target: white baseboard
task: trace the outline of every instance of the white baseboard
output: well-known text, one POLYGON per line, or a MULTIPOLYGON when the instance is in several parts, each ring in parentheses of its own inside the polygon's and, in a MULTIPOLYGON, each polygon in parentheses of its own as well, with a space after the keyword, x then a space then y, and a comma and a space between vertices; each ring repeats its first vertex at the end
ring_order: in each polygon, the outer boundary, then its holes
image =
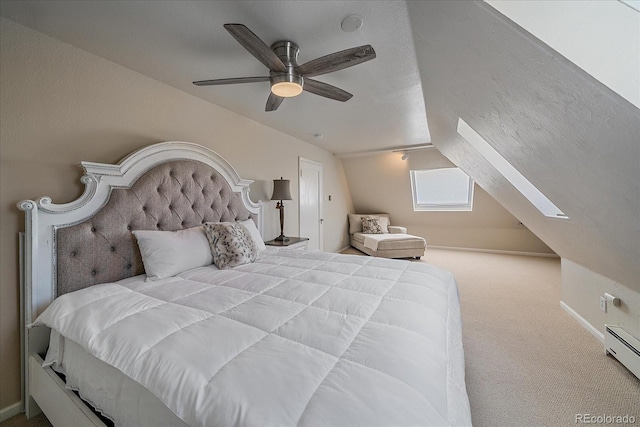
POLYGON ((11 418, 21 413, 21 402, 17 402, 7 407, 0 409, 0 422, 2 422, 11 418))
POLYGON ((348 245, 342 248, 337 250, 336 253, 341 253, 350 248, 352 246, 348 245))
POLYGON ((582 326, 596 338, 604 345, 604 334, 601 332, 575 311, 563 301, 560 301, 560 306, 582 326))
POLYGON ((529 256, 546 257, 551 258, 559 258, 558 254, 552 253, 547 253, 529 252, 517 251, 501 250, 493 249, 471 248, 459 247, 439 246, 431 245, 427 244, 427 252, 429 248, 438 249, 460 251, 478 252, 500 254, 512 255, 529 256))

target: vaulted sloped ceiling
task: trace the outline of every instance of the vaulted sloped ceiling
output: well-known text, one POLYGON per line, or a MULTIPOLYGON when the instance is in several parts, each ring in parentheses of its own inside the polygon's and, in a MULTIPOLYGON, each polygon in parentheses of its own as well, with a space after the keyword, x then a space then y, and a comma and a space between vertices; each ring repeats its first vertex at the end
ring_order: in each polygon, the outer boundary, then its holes
POLYGON ((407 2, 432 141, 441 152, 460 167, 558 254, 636 290, 640 289, 640 110, 483 2, 449 1, 419 2, 407 2), (565 220, 545 217, 482 157, 456 133, 458 118, 462 118, 571 219, 565 220))

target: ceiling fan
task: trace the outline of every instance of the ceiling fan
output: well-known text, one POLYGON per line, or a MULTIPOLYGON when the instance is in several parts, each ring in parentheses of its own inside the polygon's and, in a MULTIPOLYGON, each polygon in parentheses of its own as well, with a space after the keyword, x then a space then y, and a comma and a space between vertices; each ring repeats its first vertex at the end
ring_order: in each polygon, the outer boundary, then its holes
POLYGON ((362 63, 375 58, 376 54, 372 46, 365 45, 333 53, 299 65, 297 63, 299 48, 294 42, 284 40, 274 43, 270 48, 256 35, 248 28, 241 24, 224 24, 225 28, 241 45, 270 70, 269 76, 232 78, 196 81, 192 83, 199 86, 262 82, 270 81, 271 89, 264 111, 275 111, 285 98, 297 96, 304 90, 317 95, 344 102, 352 98, 352 94, 334 86, 309 78, 336 71, 362 63))

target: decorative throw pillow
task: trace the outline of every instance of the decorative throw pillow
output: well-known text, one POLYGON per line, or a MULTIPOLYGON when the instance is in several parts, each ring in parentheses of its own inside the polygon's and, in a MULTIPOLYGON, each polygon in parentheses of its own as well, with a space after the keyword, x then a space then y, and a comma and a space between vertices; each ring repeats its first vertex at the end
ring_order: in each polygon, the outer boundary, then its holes
POLYGON ((380 225, 382 230, 382 233, 385 234, 389 233, 388 227, 389 225, 389 217, 387 216, 378 216, 380 225))
POLYGON ((380 220, 380 217, 364 216, 362 218, 362 228, 364 234, 384 234, 380 220))
POLYGON ((202 226, 176 231, 162 231, 136 230, 132 232, 136 238, 144 266, 147 279, 151 281, 173 276, 189 269, 204 266, 211 265, 213 261, 211 252, 202 226))
POLYGON ((214 264, 220 269, 224 269, 254 262, 258 254, 258 250, 251 237, 244 226, 239 223, 222 222, 220 223, 205 223, 204 226, 205 233, 209 242, 214 264))
POLYGON ((244 226, 248 232, 259 252, 266 250, 266 246, 259 231, 258 230, 255 223, 252 219, 248 219, 243 221, 238 221, 238 223, 244 226))
POLYGON ((362 217, 378 217, 379 219, 383 234, 384 233, 388 233, 389 219, 388 215, 384 214, 348 214, 349 226, 349 234, 359 233, 363 233, 362 226, 362 217))

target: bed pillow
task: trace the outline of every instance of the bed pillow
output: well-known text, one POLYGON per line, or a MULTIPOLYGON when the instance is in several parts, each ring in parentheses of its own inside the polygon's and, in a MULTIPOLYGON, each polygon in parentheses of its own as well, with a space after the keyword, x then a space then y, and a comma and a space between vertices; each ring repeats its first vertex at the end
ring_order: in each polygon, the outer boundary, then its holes
POLYGON ((384 234, 382 223, 380 217, 368 216, 364 216, 361 218, 362 224, 362 232, 365 234, 384 234))
POLYGON ((257 259, 258 250, 247 230, 244 226, 237 222, 222 222, 214 223, 204 223, 205 235, 206 233, 214 263, 219 269, 225 269, 253 262, 257 259))
POLYGON ((132 232, 136 237, 147 277, 147 280, 157 280, 174 276, 189 269, 204 266, 211 265, 213 260, 209 245, 202 226, 176 231, 164 231, 136 230, 132 232))
POLYGON ((245 227, 250 236, 257 248, 259 252, 266 250, 266 246, 263 240, 261 235, 256 226, 254 221, 252 219, 248 219, 243 221, 238 221, 241 225, 245 227))
POLYGON ((365 234, 383 234, 383 231, 381 222, 380 217, 366 216, 361 217, 362 225, 362 232, 365 234))

